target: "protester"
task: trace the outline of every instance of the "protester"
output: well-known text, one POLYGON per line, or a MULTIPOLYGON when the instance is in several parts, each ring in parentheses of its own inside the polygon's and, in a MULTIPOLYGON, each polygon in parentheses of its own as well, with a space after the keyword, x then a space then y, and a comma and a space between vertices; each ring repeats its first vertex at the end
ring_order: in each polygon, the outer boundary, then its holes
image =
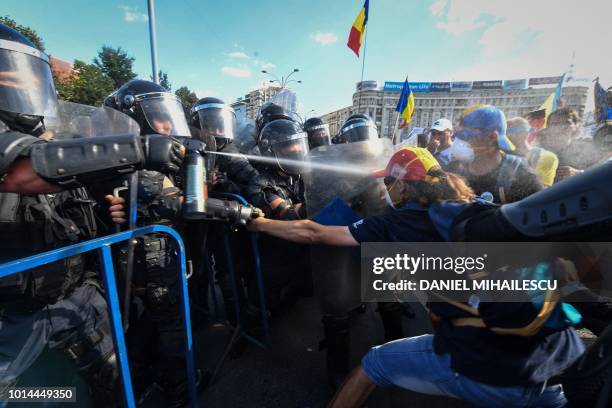
POLYGON ((475 105, 462 112, 455 133, 456 139, 452 148, 453 161, 446 169, 463 175, 477 195, 484 197, 492 197, 494 202, 502 204, 517 201, 544 188, 536 175, 529 167, 525 160, 513 154, 514 147, 506 135, 507 126, 505 116, 502 111, 492 106, 482 105, 475 105))
POLYGON ((516 117, 508 120, 507 135, 515 147, 514 153, 526 159, 530 167, 535 171, 543 185, 548 187, 553 184, 555 177, 559 161, 555 154, 541 147, 532 146, 529 139, 532 130, 527 120, 520 117, 516 117))
MULTIPOLYGON (((265 187, 259 192, 247 198, 265 213, 266 217, 283 220, 296 220, 306 218, 306 209, 302 174, 307 170, 304 161, 308 153, 308 137, 299 124, 289 119, 276 119, 267 123, 260 131, 258 143, 262 156, 267 158, 266 162, 257 164, 257 168, 263 178, 265 187)), ((301 293, 308 293, 311 289, 309 259, 307 249, 272 237, 263 237, 259 241, 268 306, 274 314, 279 314, 286 310, 285 306, 294 302, 301 293), (294 265, 292 274, 286 274, 288 265, 294 265)), ((256 297, 250 296, 252 309, 256 309, 254 304, 256 297)))
MULTIPOLYGON (((573 329, 567 324, 551 327, 541 327, 535 335, 523 336, 497 334, 486 327, 491 324, 512 324, 521 326, 538 315, 539 310, 530 303, 491 303, 479 310, 486 326, 475 327, 454 324, 456 318, 474 315, 463 310, 469 308, 468 304, 432 303, 429 308, 435 315, 435 333, 396 341, 375 347, 364 357, 360 366, 354 370, 332 402, 331 407, 357 407, 362 405, 376 386, 397 386, 426 394, 443 395, 463 399, 472 404, 481 406, 561 407, 567 405, 560 385, 547 385, 549 379, 571 365, 583 353, 584 347, 573 329)), ((301 243, 320 243, 339 246, 357 246, 361 242, 390 242, 441 241, 448 231, 439 231, 428 216, 428 209, 453 203, 468 203, 475 196, 461 177, 442 171, 439 165, 427 150, 420 148, 404 148, 393 155, 385 169, 374 173, 378 177, 384 177, 390 202, 396 210, 381 215, 369 217, 348 226, 324 226, 308 220, 286 222, 262 218, 251 222, 249 229, 301 243)))
POLYGON ((579 134, 581 121, 577 112, 569 107, 563 107, 551 113, 547 120, 547 127, 537 133, 536 140, 539 146, 556 154, 559 160, 559 164, 556 175, 555 182, 557 182, 580 173, 589 167, 602 159, 602 154, 590 140, 578 138, 579 134))
POLYGON ((450 120, 443 118, 435 121, 430 129, 429 142, 427 146, 428 150, 432 153, 441 166, 446 167, 452 160, 451 149, 453 141, 453 128, 450 120))

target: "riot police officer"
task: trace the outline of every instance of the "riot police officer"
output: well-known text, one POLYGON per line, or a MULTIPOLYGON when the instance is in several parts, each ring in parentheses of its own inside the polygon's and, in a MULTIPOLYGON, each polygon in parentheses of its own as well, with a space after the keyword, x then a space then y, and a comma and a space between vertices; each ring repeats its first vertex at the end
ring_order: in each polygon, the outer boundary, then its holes
POLYGON ((348 117, 343 124, 338 134, 334 138, 333 143, 335 144, 348 143, 378 139, 378 134, 376 125, 372 119, 366 114, 358 113, 359 114, 354 114, 348 117))
MULTIPOLYGON (((154 377, 159 381, 171 406, 180 406, 186 402, 186 375, 181 314, 180 309, 177 247, 173 240, 163 234, 151 234, 139 238, 135 250, 133 293, 143 299, 146 309, 145 315, 134 318, 133 312, 134 327, 128 333, 128 342, 134 367, 139 371, 138 378, 145 380, 148 366, 153 359, 155 371, 154 377), (151 342, 150 337, 156 338, 157 342, 151 342)), ((142 134, 152 133, 168 136, 189 136, 190 132, 181 103, 176 96, 154 82, 143 80, 132 80, 122 86, 105 100, 105 104, 130 116, 140 124, 142 134)), ((166 224, 177 228, 176 220, 180 218, 180 189, 163 173, 143 170, 138 172, 138 201, 139 223, 143 225, 154 223, 166 224)), ((123 265, 126 269, 127 256, 124 252, 123 265)), ((143 388, 149 385, 145 384, 135 384, 143 388)))
POLYGON ((270 101, 263 104, 258 114, 255 122, 256 128, 256 134, 259 141, 259 136, 263 128, 269 123, 275 120, 280 119, 295 121, 295 117, 288 111, 282 106, 276 103, 270 101))
MULTIPOLYGON (((262 155, 267 161, 257 167, 266 181, 266 185, 260 193, 252 197, 253 204, 264 211, 267 217, 276 219, 293 220, 306 218, 306 207, 304 201, 304 192, 302 176, 307 170, 305 159, 308 153, 308 136, 297 123, 288 119, 277 119, 264 126, 259 136, 258 145, 262 155)), ((272 313, 280 313, 285 305, 290 304, 300 293, 309 293, 311 285, 310 278, 309 256, 306 248, 271 237, 261 237, 259 241, 268 304, 272 313), (294 265, 293 270, 288 274, 287 265, 294 265)))
MULTIPOLYGON (((82 186, 107 179, 115 178, 122 173, 147 166, 161 170, 176 170, 181 162, 179 147, 174 139, 126 135, 47 142, 46 121, 58 117, 58 104, 48 58, 26 38, 11 28, 0 24, 0 177, 1 262, 30 255, 95 237, 97 227, 93 212, 94 202, 82 186)), ((87 256, 76 255, 0 280, 0 399, 4 399, 6 390, 17 382, 20 375, 28 369, 47 346, 64 351, 86 378, 96 395, 95 402, 107 407, 115 401, 117 378, 116 364, 106 307, 96 275, 87 256)))
POLYGON ((309 145, 309 149, 312 150, 318 147, 323 145, 327 145, 331 144, 331 140, 329 128, 329 125, 324 123, 321 119, 317 117, 313 117, 306 120, 303 125, 304 131, 306 131, 308 135, 309 145))
MULTIPOLYGON (((234 142, 236 134, 236 116, 234 110, 220 99, 212 97, 205 97, 197 101, 191 109, 190 125, 198 129, 197 137, 208 144, 215 144, 217 152, 223 154, 215 156, 215 167, 213 172, 210 192, 211 196, 218 192, 224 193, 239 194, 249 198, 258 194, 265 185, 265 180, 251 164, 246 157, 240 154, 234 142)), ((235 297, 229 277, 229 267, 224 245, 224 235, 230 234, 229 244, 233 254, 250 254, 248 237, 244 231, 235 231, 223 224, 217 223, 208 227, 206 242, 209 250, 213 254, 214 266, 219 284, 222 291, 227 315, 231 323, 236 323, 234 303, 235 297)), ((234 270, 242 279, 237 279, 237 282, 250 281, 249 266, 254 264, 250 256, 242 256, 235 260, 234 270)), ((204 290, 199 291, 204 304, 206 299, 208 280, 204 279, 200 285, 204 290)), ((243 287, 238 285, 238 299, 242 302, 246 295, 243 287)), ((208 277, 205 273, 201 277, 208 277)))
POLYGON ((216 175, 217 181, 215 189, 219 191, 248 195, 256 194, 263 185, 263 181, 258 172, 249 162, 246 157, 242 156, 233 142, 236 134, 236 115, 232 108, 221 100, 213 97, 206 97, 199 100, 195 103, 191 110, 190 124, 199 130, 199 138, 206 142, 212 138, 215 140, 216 150, 224 154, 216 157, 216 166, 218 170, 216 175))

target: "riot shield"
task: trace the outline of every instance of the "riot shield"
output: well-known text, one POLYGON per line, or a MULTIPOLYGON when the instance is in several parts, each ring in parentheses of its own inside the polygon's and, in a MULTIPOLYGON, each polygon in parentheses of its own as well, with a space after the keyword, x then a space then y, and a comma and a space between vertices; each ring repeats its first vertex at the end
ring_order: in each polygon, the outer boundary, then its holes
POLYGON ((257 146, 257 139, 255 122, 251 119, 247 118, 238 118, 236 126, 236 134, 233 143, 235 143, 240 153, 247 155, 259 155, 259 150, 257 146))
POLYGON ((263 109, 270 104, 274 104, 282 107, 288 115, 292 117, 294 121, 301 124, 302 122, 300 114, 298 113, 302 111, 302 106, 298 99, 297 94, 293 91, 289 89, 284 88, 265 102, 258 110, 258 117, 260 114, 262 109, 263 109))
MULTIPOLYGON (((311 151, 309 155, 311 169, 305 180, 305 189, 307 210, 310 218, 316 217, 325 206, 336 198, 343 199, 359 217, 365 217, 380 213, 385 209, 385 203, 381 195, 382 182, 369 175, 374 170, 383 168, 394 151, 390 139, 379 139, 371 141, 321 146, 311 151)), ((353 249, 324 246, 311 246, 311 264, 315 295, 319 301, 323 315, 337 315, 347 313, 360 305, 360 259, 353 249)))
POLYGON ((45 123, 47 130, 53 132, 53 139, 62 139, 110 135, 133 134, 137 135, 140 134, 140 128, 137 122, 125 114, 114 109, 106 107, 96 107, 63 101, 59 101, 59 114, 57 118, 46 118, 45 123))

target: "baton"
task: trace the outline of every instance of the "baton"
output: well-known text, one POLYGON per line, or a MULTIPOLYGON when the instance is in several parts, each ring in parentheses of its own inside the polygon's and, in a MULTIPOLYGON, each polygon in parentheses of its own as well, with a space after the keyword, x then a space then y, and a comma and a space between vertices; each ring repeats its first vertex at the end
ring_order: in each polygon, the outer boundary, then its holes
MULTIPOLYGON (((124 331, 127 331, 129 324, 129 318, 131 298, 131 289, 134 265, 134 255, 136 242, 131 236, 128 242, 126 272, 124 280, 124 300, 123 325, 124 331)), ((128 227, 130 231, 134 230, 136 226, 137 216, 137 210, 138 172, 133 172, 129 177, 129 182, 124 182, 124 186, 116 188, 113 192, 115 196, 118 196, 120 191, 124 190, 129 188, 129 200, 128 227)), ((117 223, 116 228, 117 232, 120 232, 121 226, 117 223)))

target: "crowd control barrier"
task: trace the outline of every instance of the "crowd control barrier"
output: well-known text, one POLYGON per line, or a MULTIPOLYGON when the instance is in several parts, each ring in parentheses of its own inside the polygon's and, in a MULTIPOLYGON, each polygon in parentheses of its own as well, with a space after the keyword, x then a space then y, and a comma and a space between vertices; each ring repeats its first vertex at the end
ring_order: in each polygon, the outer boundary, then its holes
MULTIPOLYGON (((233 296, 233 305, 236 318, 236 323, 235 327, 231 327, 233 331, 229 341, 212 374, 211 383, 214 383, 228 355, 236 341, 242 337, 261 348, 266 350, 269 346, 270 337, 269 320, 265 297, 265 292, 257 234, 255 233, 250 233, 250 240, 251 248, 254 260, 254 270, 256 279, 260 317, 261 326, 263 330, 263 339, 256 338, 246 332, 242 314, 241 315, 242 308, 240 302, 238 283, 234 266, 234 255, 231 249, 230 241, 227 231, 223 238, 223 244, 233 296)), ((208 271, 215 311, 219 309, 215 292, 213 274, 211 266, 207 255, 205 265, 208 271)), ((215 197, 238 201, 242 205, 249 205, 245 198, 236 194, 214 192, 215 197)))
POLYGON ((185 353, 190 403, 192 407, 198 407, 197 398, 195 368, 190 317, 190 309, 187 285, 185 248, 180 236, 174 229, 161 225, 152 225, 144 227, 126 231, 80 243, 5 263, 0 265, 0 279, 46 264, 80 254, 98 250, 101 262, 101 273, 104 284, 107 307, 109 312, 115 350, 119 364, 119 370, 122 387, 124 405, 129 408, 135 407, 135 402, 123 329, 120 304, 118 296, 112 256, 111 245, 152 233, 165 233, 177 242, 179 257, 180 291, 182 319, 185 338, 185 353))

